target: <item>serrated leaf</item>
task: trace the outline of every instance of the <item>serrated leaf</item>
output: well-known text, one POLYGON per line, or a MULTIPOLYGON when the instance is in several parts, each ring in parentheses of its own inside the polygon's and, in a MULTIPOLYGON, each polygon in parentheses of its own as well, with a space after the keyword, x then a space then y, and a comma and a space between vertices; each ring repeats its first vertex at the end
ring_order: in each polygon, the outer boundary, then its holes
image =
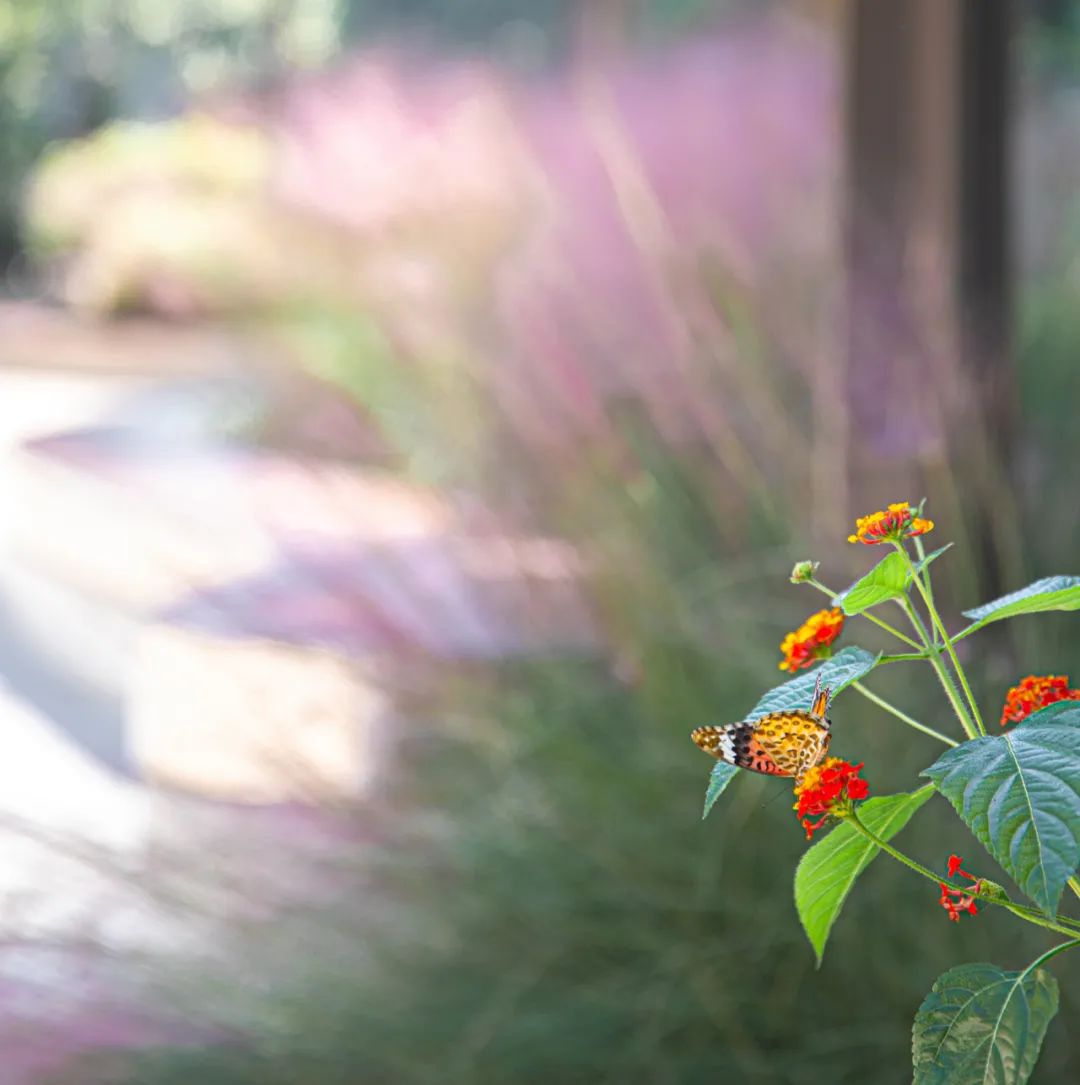
POLYGON ((891 551, 866 574, 834 600, 848 616, 856 615, 876 605, 903 596, 910 581, 910 573, 903 555, 896 551, 891 551))
POLYGON ((964 636, 991 622, 1021 615, 1055 610, 1068 611, 1080 609, 1080 576, 1054 576, 1041 579, 1024 588, 962 613, 974 623, 962 631, 958 636, 964 636))
POLYGON ((1063 886, 1080 864, 1080 705, 1071 702, 1050 706, 1056 711, 1043 710, 1004 734, 977 738, 946 752, 922 774, 930 778, 985 847, 1025 893, 1050 915, 1055 915, 1063 886))
POLYGON ((823 662, 820 667, 806 672, 768 691, 747 715, 745 719, 753 719, 771 712, 796 708, 808 709, 812 703, 816 680, 819 674, 823 686, 830 686, 834 696, 855 681, 859 680, 872 670, 881 656, 855 646, 849 646, 823 662))
MULTIPOLYGON (((855 881, 881 850, 849 824, 842 822, 804 853, 795 873, 795 903, 802 924, 820 965, 830 931, 855 881)), ((916 792, 873 798, 860 805, 858 812, 862 823, 883 840, 888 841, 902 829, 914 814, 933 794, 933 788, 926 787, 916 792)))
POLYGON ((1009 973, 989 963, 972 963, 951 968, 939 977, 916 1013, 912 1042, 914 1085, 1021 1085, 1029 1079, 1038 1058, 1046 1030, 1058 1009, 1058 986, 1053 976, 1042 968, 1009 973))
POLYGON ((734 777, 739 771, 738 767, 719 760, 711 771, 704 804, 702 819, 706 818, 714 805, 734 777))

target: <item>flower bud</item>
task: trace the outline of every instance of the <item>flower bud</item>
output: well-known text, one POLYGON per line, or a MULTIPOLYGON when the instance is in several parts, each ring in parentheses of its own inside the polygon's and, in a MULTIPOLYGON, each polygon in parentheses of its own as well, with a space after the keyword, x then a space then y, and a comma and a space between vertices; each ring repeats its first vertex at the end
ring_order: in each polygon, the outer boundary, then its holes
POLYGON ((794 584, 804 583, 812 579, 820 563, 807 560, 796 563, 792 570, 790 577, 790 581, 794 584))

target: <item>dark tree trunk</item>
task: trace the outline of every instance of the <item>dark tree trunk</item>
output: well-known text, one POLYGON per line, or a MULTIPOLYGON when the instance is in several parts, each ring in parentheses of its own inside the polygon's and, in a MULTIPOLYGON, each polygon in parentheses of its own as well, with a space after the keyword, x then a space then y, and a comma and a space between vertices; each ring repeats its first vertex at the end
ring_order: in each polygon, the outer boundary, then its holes
POLYGON ((847 218, 849 390, 853 435, 862 453, 851 488, 857 500, 880 500, 883 493, 929 492, 940 508, 955 501, 962 507, 971 540, 982 551, 982 590, 996 586, 1003 563, 1013 567, 1021 557, 1000 512, 1007 503, 1015 401, 1010 355, 1012 323, 1009 175, 1011 0, 849 0, 847 51, 847 218))

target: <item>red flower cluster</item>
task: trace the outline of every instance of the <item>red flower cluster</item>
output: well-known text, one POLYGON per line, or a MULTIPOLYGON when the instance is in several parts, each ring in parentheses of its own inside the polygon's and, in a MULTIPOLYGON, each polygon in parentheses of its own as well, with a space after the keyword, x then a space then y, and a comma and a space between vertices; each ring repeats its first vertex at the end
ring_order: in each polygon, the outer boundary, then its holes
POLYGON ((982 880, 961 869, 962 858, 954 854, 949 856, 947 872, 950 879, 960 876, 973 882, 966 891, 948 886, 943 882, 939 883, 941 888, 940 904, 946 909, 950 921, 959 921, 960 913, 965 912, 971 915, 977 915, 975 899, 982 886, 982 880))
POLYGON ((850 811, 852 802, 865 799, 868 795, 868 783, 857 776, 864 763, 853 765, 839 758, 829 758, 808 771, 802 781, 796 784, 795 791, 798 800, 794 807, 809 839, 821 828, 830 816, 842 816, 850 811), (809 820, 812 815, 820 817, 816 823, 809 820))
POLYGON ((779 668, 793 673, 810 666, 818 660, 831 654, 829 649, 842 630, 845 618, 840 608, 820 611, 808 618, 798 630, 788 633, 780 645, 784 658, 779 664, 779 668))
POLYGON ((874 545, 892 541, 898 542, 908 538, 924 534, 932 530, 934 526, 933 521, 916 517, 908 502, 890 504, 885 511, 878 511, 857 519, 855 534, 849 536, 848 541, 852 543, 858 542, 867 545, 874 545))
POLYGON ((1022 721, 1038 710, 1058 701, 1080 699, 1080 690, 1069 688, 1068 676, 1026 676, 1018 685, 1010 689, 1007 694, 1001 719, 1001 726, 1022 721))

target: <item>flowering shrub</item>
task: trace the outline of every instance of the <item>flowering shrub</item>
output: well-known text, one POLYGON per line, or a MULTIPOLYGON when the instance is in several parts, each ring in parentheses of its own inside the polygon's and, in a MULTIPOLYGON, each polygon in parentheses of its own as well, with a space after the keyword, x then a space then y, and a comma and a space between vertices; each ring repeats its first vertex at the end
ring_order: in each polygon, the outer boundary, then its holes
POLYGON ((1080 945, 1080 920, 1061 912, 1064 888, 1080 896, 1080 689, 1070 689, 1067 676, 1028 676, 1006 692, 1001 717, 1005 732, 990 735, 955 646, 992 622, 1047 610, 1080 610, 1080 576, 1052 576, 963 613, 969 624, 951 633, 936 607, 930 567, 952 544, 926 554, 922 539, 935 525, 906 501, 859 518, 849 541, 890 548, 874 567, 842 593, 817 580, 817 562, 798 562, 791 575, 792 584, 808 584, 833 602, 783 639, 780 668, 799 675, 767 693, 742 722, 697 728, 693 741, 717 759, 706 794, 706 816, 739 770, 789 778, 794 782, 795 812, 811 843, 795 873, 795 900, 800 919, 819 960, 849 890, 881 851, 939 888, 939 902, 953 923, 990 905, 1062 938, 1019 972, 987 964, 955 965, 939 978, 917 1012, 913 1032, 914 1085, 1002 1081, 1020 1084, 1030 1077, 1058 1002, 1057 982, 1044 965, 1058 954, 1080 945), (948 748, 921 773, 931 781, 912 792, 871 797, 862 764, 827 755, 832 737, 830 700, 850 687, 910 727, 948 748), (890 842, 935 794, 940 794, 1031 903, 1012 898, 999 884, 966 871, 958 854, 948 856, 945 879, 890 842), (870 690, 863 682, 878 666, 929 665, 956 720, 956 734, 936 730, 870 690), (847 619, 860 616, 902 643, 903 651, 883 655, 850 644, 834 654, 834 644, 847 619), (880 614, 886 603, 898 608, 909 630, 898 627, 880 614), (995 1065, 1010 1068, 1006 1077, 996 1074, 995 1065))

